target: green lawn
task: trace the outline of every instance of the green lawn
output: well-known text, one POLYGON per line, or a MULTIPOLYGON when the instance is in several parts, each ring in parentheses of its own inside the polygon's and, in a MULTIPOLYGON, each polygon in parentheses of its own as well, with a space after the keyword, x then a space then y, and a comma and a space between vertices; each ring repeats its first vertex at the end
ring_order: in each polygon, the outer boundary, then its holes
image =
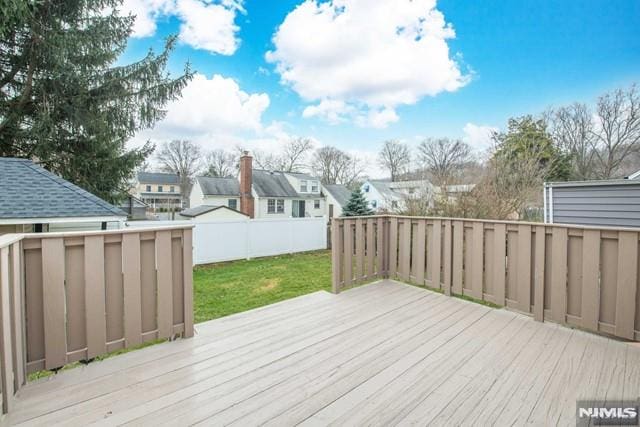
POLYGON ((195 322, 200 322, 244 311, 320 290, 331 290, 331 256, 329 250, 312 252, 214 264, 194 268, 194 314, 195 322))

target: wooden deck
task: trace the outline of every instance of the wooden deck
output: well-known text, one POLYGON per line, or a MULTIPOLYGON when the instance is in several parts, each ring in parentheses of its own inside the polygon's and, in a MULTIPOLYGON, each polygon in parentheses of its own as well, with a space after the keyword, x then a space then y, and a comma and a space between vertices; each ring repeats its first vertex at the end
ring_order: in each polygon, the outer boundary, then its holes
POLYGON ((198 325, 195 338, 158 345, 64 372, 23 388, 6 423, 33 425, 71 424, 142 425, 275 425, 423 425, 522 424, 527 423, 573 425, 576 398, 637 399, 640 395, 640 346, 548 323, 540 323, 518 313, 490 308, 407 285, 386 281, 346 291, 339 295, 320 292, 198 325))

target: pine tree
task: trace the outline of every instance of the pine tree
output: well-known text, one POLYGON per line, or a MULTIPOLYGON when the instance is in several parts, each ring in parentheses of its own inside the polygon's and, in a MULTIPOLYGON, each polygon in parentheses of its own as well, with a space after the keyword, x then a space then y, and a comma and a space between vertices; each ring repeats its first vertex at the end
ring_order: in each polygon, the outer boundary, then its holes
POLYGON ((347 204, 343 209, 342 214, 347 217, 358 216, 363 216, 372 215, 373 211, 369 207, 368 203, 363 194, 360 187, 352 192, 351 196, 347 204))
POLYGON ((151 127, 165 116, 164 106, 177 97, 192 76, 187 63, 184 73, 175 77, 169 76, 166 70, 167 61, 176 41, 175 37, 168 38, 162 52, 155 54, 152 50, 140 61, 124 65, 114 65, 126 48, 127 40, 132 31, 133 17, 119 15, 116 11, 123 0, 51 0, 34 2, 21 0, 7 3, 0 26, 0 155, 35 159, 46 168, 103 198, 114 201, 127 189, 127 182, 154 148, 149 142, 139 149, 127 149, 125 144, 137 131, 151 127))

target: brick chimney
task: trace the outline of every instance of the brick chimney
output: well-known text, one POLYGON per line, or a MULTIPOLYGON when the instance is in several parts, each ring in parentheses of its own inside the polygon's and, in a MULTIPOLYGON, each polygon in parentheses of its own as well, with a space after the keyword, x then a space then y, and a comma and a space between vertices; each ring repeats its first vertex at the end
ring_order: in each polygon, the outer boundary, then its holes
POLYGON ((242 156, 240 158, 240 176, 239 180, 240 190, 240 211, 250 216, 250 218, 254 218, 254 199, 252 195, 252 157, 250 156, 248 151, 244 151, 242 156))

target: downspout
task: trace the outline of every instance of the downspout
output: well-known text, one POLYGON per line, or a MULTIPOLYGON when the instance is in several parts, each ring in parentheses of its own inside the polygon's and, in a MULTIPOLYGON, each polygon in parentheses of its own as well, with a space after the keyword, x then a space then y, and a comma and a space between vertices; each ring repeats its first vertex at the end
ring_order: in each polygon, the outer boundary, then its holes
POLYGON ((547 221, 547 185, 546 181, 543 185, 543 216, 544 220, 543 220, 546 225, 547 221))
POLYGON ((554 223, 554 211, 553 213, 554 208, 553 193, 553 188, 551 184, 549 187, 549 223, 552 224, 554 223))

